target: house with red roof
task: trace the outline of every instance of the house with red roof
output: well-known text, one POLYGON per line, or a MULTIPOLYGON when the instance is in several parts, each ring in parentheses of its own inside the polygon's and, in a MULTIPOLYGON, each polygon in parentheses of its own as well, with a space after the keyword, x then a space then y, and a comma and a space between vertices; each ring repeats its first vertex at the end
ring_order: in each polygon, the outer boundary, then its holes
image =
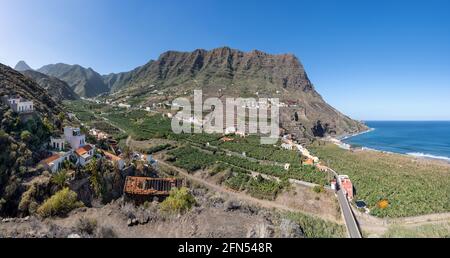
POLYGON ((41 161, 40 164, 43 165, 44 168, 52 172, 53 173, 55 173, 61 169, 64 161, 67 160, 69 160, 70 154, 71 153, 56 153, 51 156, 41 161))
POLYGON ((74 151, 74 153, 77 157, 77 164, 83 166, 90 162, 94 156, 95 152, 95 147, 92 145, 88 144, 81 147, 80 147, 74 151))

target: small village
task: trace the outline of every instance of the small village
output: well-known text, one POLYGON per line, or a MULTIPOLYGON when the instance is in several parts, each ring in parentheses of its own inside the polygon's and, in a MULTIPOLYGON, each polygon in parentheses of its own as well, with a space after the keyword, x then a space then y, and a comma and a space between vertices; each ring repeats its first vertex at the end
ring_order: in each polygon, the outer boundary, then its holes
MULTIPOLYGON (((159 197, 162 199, 167 196, 172 188, 181 187, 183 183, 182 180, 174 178, 157 178, 155 173, 150 172, 158 170, 158 161, 153 158, 152 155, 135 151, 126 154, 118 147, 117 142, 111 136, 104 132, 95 128, 88 128, 87 134, 97 141, 102 141, 102 145, 103 149, 87 141, 87 135, 83 133, 80 127, 66 125, 60 133, 52 135, 46 147, 49 155, 38 163, 44 169, 55 174, 63 169, 72 168, 83 168, 90 164, 93 160, 100 160, 108 162, 113 167, 119 171, 124 178, 124 182, 123 192, 129 201, 135 201, 139 202, 152 201, 154 197, 159 197), (146 172, 138 176, 134 176, 136 173, 134 168, 136 163, 143 164, 146 172)), ((18 96, 11 97, 7 96, 3 96, 2 101, 9 106, 12 110, 20 115, 28 114, 32 114, 34 111, 33 101, 24 99, 18 96)), ((66 113, 67 117, 72 121, 76 121, 76 115, 72 113, 66 113)))

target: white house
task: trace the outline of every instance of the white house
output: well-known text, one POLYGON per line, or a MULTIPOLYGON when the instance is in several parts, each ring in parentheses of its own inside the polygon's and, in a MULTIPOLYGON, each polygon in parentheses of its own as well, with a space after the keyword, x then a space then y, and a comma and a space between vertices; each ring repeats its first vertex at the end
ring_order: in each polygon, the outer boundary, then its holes
POLYGON ((100 130, 94 128, 89 130, 89 134, 96 137, 99 140, 104 139, 106 139, 110 136, 108 134, 100 130))
POLYGON ((121 102, 118 106, 118 107, 127 108, 127 109, 131 108, 131 105, 122 103, 121 102))
POLYGON ((69 160, 70 154, 70 152, 66 152, 68 153, 58 153, 51 156, 45 159, 40 162, 44 167, 44 168, 49 170, 53 173, 55 173, 61 169, 64 161, 67 160, 69 160))
POLYGON ((84 166, 91 161, 94 156, 94 153, 95 149, 93 145, 86 145, 84 146, 79 148, 75 150, 75 154, 77 155, 78 161, 77 159, 77 164, 79 164, 82 166, 84 166))
POLYGON ((81 134, 80 128, 66 127, 64 129, 64 136, 66 140, 70 145, 72 149, 77 149, 85 145, 85 135, 83 134, 81 134))
POLYGON ((15 112, 19 113, 30 112, 34 111, 34 106, 33 101, 26 100, 20 97, 14 97, 4 96, 3 99, 6 104, 15 112))
POLYGON ((16 112, 21 113, 26 112, 30 112, 34 111, 33 101, 27 101, 23 100, 19 102, 14 106, 13 104, 12 109, 16 112))
POLYGON ((65 149, 66 140, 63 138, 57 138, 51 137, 50 140, 50 146, 52 149, 59 150, 61 151, 65 149))

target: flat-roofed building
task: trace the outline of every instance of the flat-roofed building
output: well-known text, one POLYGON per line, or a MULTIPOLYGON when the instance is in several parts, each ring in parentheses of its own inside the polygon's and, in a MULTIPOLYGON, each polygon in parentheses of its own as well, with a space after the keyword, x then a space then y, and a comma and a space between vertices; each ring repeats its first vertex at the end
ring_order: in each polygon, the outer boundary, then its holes
POLYGON ((80 128, 70 127, 65 127, 64 130, 64 136, 66 140, 70 145, 72 149, 77 149, 85 145, 86 144, 85 139, 85 135, 81 133, 81 132, 80 128))
POLYGON ((60 137, 51 137, 50 140, 50 148, 54 149, 55 150, 59 150, 61 151, 65 149, 66 141, 64 138, 60 137))
POLYGON ((17 96, 11 96, 13 97, 7 96, 3 96, 2 98, 5 103, 15 112, 20 113, 33 112, 34 110, 34 106, 33 101, 24 99, 24 98, 17 96))
POLYGON ((340 186, 344 193, 350 201, 353 199, 353 187, 352 183, 350 179, 347 175, 339 175, 340 186))

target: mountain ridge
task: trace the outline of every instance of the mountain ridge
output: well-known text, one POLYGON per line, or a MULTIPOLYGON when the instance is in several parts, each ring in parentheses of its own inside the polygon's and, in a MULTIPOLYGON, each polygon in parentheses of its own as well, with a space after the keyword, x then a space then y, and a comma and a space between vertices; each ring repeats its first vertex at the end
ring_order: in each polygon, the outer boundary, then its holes
MULTIPOLYGON (((298 137, 311 139, 318 136, 351 134, 362 131, 367 129, 365 125, 346 116, 325 102, 321 95, 316 91, 299 59, 294 54, 270 54, 257 50, 246 52, 226 47, 209 50, 197 49, 191 52, 173 51, 167 51, 161 54, 157 60, 151 61, 128 74, 128 83, 116 88, 117 92, 113 96, 124 101, 128 97, 139 99, 152 96, 148 92, 157 91, 163 93, 166 99, 170 100, 178 96, 183 92, 191 92, 195 89, 202 89, 205 97, 257 97, 278 97, 281 102, 288 103, 287 107, 282 107, 280 111, 280 126, 298 137)), ((143 101, 141 103, 145 105, 150 103, 143 101)))
POLYGON ((82 97, 94 97, 105 92, 109 92, 109 88, 107 86, 104 82, 102 76, 95 71, 91 68, 85 68, 79 65, 70 65, 62 63, 52 64, 46 65, 38 69, 37 71, 47 75, 55 77, 67 83, 75 93, 82 97))
POLYGON ((20 72, 30 78, 34 80, 38 85, 47 90, 52 97, 55 101, 70 100, 76 100, 80 98, 70 87, 67 83, 55 77, 49 76, 39 72, 32 70, 28 70, 20 72))
POLYGON ((321 95, 316 91, 301 62, 294 54, 271 54, 258 50, 246 52, 228 47, 221 47, 209 50, 197 49, 190 52, 170 50, 163 53, 155 60, 151 60, 145 64, 127 72, 100 75, 91 68, 85 68, 79 65, 69 65, 61 63, 43 66, 38 71, 57 78, 68 83, 75 93, 82 97, 93 97, 103 94, 123 101, 130 97, 135 99, 134 104, 150 105, 155 92, 162 93, 166 101, 197 89, 202 89, 205 97, 255 97, 276 97, 288 105, 280 109, 280 126, 288 132, 292 133, 300 138, 307 138, 322 137, 328 135, 340 135, 356 133, 368 129, 365 125, 346 116, 325 102, 321 95))
POLYGON ((16 64, 14 68, 15 70, 20 72, 28 70, 34 70, 24 61, 22 60, 20 61, 16 64))

